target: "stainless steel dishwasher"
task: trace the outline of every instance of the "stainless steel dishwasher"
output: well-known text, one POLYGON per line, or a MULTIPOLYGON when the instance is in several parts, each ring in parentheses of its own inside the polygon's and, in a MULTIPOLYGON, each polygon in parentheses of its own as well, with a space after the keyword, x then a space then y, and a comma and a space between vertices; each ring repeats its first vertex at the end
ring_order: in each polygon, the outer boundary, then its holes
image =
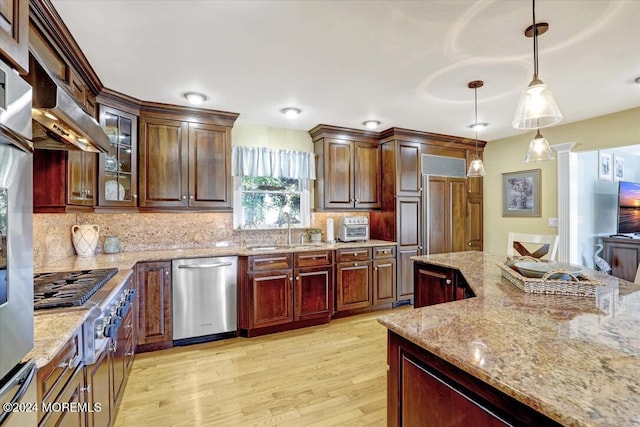
POLYGON ((237 332, 237 257, 233 256, 223 257, 172 260, 173 341, 175 345, 183 345, 214 340, 236 336, 237 332))

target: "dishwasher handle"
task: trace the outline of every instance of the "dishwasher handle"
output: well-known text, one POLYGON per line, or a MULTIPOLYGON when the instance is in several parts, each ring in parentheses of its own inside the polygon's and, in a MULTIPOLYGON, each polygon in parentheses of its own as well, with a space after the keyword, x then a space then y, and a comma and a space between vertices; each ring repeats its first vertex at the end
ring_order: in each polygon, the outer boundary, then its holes
POLYGON ((218 262, 220 263, 204 264, 180 265, 177 267, 180 269, 207 269, 223 267, 227 266, 231 266, 233 264, 230 262, 218 262))

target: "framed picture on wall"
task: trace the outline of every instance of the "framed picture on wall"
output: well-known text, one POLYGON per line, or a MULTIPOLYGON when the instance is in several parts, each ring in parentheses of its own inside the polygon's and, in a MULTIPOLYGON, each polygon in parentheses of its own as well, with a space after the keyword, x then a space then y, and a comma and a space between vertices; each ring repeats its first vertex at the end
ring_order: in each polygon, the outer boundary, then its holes
POLYGON ((607 152, 599 151, 598 156, 598 177, 600 180, 611 181, 613 180, 613 161, 612 154, 607 152))
POLYGON ((622 157, 618 155, 614 155, 613 162, 613 175, 614 181, 620 181, 624 179, 625 177, 625 168, 624 157, 622 157))
POLYGON ((502 174, 503 206, 503 217, 541 217, 541 212, 540 193, 541 169, 536 169, 502 174))

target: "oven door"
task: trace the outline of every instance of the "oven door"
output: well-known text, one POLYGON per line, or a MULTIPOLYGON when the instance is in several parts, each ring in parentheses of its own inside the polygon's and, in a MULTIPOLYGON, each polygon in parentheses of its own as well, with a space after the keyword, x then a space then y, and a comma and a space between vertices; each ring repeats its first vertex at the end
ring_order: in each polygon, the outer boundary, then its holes
POLYGON ((32 155, 19 148, 9 140, 0 136, 0 290, 0 374, 0 388, 4 385, 3 378, 20 363, 34 345, 33 298, 32 199, 32 155))

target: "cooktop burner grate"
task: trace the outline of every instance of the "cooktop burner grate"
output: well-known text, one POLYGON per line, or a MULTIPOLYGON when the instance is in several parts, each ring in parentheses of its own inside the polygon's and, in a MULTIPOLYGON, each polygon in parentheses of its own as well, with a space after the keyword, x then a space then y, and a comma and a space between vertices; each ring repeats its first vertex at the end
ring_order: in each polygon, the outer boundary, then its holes
POLYGON ((96 292, 112 277, 118 272, 117 268, 110 269, 98 269, 63 272, 39 273, 34 275, 34 310, 43 309, 79 306, 83 304, 96 292))

